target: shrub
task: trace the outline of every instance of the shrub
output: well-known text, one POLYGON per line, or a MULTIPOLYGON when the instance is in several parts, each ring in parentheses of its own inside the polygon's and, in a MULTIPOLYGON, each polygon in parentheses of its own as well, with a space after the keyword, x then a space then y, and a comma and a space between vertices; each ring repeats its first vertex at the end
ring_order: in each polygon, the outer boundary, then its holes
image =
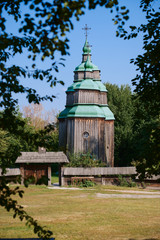
POLYGON ((70 162, 66 165, 69 167, 104 167, 107 165, 101 161, 96 159, 96 157, 88 152, 89 153, 84 154, 82 153, 78 153, 70 154, 69 156, 69 160, 70 162))
POLYGON ((90 187, 94 187, 96 185, 93 181, 89 180, 84 180, 86 181, 82 181, 80 184, 80 187, 87 187, 85 188, 90 187))
POLYGON ((123 178, 122 175, 119 175, 118 178, 118 184, 119 186, 128 187, 136 187, 136 183, 131 179, 131 177, 128 179, 127 180, 124 176, 123 178))
POLYGON ((48 185, 48 178, 46 176, 42 176, 41 178, 37 180, 36 184, 39 185, 44 185, 42 184, 47 185, 48 185))
POLYGON ((31 176, 24 179, 24 185, 27 186, 30 184, 35 184, 36 182, 35 177, 33 176, 31 176))

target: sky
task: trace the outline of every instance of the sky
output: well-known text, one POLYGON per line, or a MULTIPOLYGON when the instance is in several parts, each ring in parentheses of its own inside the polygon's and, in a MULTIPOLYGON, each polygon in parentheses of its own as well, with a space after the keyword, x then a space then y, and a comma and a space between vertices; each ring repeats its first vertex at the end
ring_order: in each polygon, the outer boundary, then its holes
MULTIPOLYGON (((113 23, 112 19, 114 15, 110 13, 110 10, 103 7, 98 7, 94 10, 86 10, 85 15, 81 16, 78 22, 73 19, 74 29, 67 36, 71 42, 69 42, 70 50, 69 48, 70 56, 66 56, 65 67, 60 67, 58 75, 57 74, 58 79, 64 81, 65 85, 63 86, 59 84, 52 89, 43 82, 37 82, 37 80, 25 79, 24 84, 28 85, 37 90, 42 95, 46 95, 54 94, 57 98, 52 102, 43 102, 43 105, 46 111, 54 109, 58 112, 63 110, 65 108, 66 100, 66 94, 65 92, 69 86, 73 83, 73 72, 76 66, 80 65, 82 58, 82 50, 85 40, 85 34, 83 29, 86 23, 91 29, 88 33, 88 41, 91 46, 92 62, 100 68, 101 72, 101 79, 103 83, 107 82, 118 85, 125 84, 129 84, 133 91, 131 81, 136 75, 136 67, 132 64, 130 64, 130 59, 133 58, 142 53, 142 47, 143 45, 142 36, 137 37, 136 39, 126 40, 116 37, 116 27, 113 23)), ((146 20, 139 6, 140 0, 121 0, 121 6, 125 5, 130 11, 129 15, 130 17, 127 22, 126 27, 130 25, 139 25, 146 20)), ((25 54, 13 59, 12 61, 17 64, 26 65, 26 59, 27 53, 23 53, 25 54)), ((25 106, 28 105, 27 101, 23 95, 18 95, 20 110, 25 106)), ((11 24, 10 27, 16 31, 16 24, 15 26, 11 24)), ((39 62, 39 66, 44 66, 45 63, 39 62)))

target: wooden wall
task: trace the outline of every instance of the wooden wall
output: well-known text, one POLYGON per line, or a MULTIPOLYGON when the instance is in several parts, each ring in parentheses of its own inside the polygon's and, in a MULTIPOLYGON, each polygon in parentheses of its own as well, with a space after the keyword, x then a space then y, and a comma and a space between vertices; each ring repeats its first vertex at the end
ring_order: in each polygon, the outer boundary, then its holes
POLYGON ((93 71, 92 78, 95 79, 99 79, 100 81, 100 71, 98 69, 97 71, 93 71))
POLYGON ((26 179, 32 176, 34 177, 36 181, 42 177, 43 176, 44 176, 48 177, 48 165, 46 164, 23 164, 24 174, 24 179, 26 179))
POLYGON ((67 105, 71 106, 75 103, 88 103, 103 104, 107 104, 107 96, 106 92, 101 92, 98 90, 92 91, 94 90, 76 90, 73 92, 68 92, 67 95, 67 105))
POLYGON ((64 147, 65 149, 67 142, 67 119, 60 119, 59 122, 59 145, 60 147, 64 147))
POLYGON ((100 80, 100 71, 98 70, 94 71, 77 71, 79 72, 75 71, 74 74, 74 80, 83 79, 88 79, 86 78, 92 79, 96 79, 100 80))
POLYGON ((74 153, 78 152, 82 152, 84 153, 89 151, 90 153, 95 155, 98 159, 103 161, 104 162, 105 162, 108 167, 113 167, 114 165, 114 122, 113 120, 107 121, 102 118, 69 118, 65 120, 63 119, 60 120, 59 132, 60 130, 59 139, 59 143, 61 147, 66 147, 66 149, 70 152, 74 153), (84 134, 86 132, 90 135, 87 137, 85 137, 84 134))
POLYGON ((114 162, 114 121, 106 121, 102 118, 77 118, 75 119, 68 119, 67 126, 67 145, 69 152, 84 152, 84 153, 88 151, 95 155, 96 157, 106 163, 107 166, 113 166, 114 162), (90 136, 86 137, 84 137, 84 132, 88 132, 90 136))
POLYGON ((105 147, 106 155, 108 160, 107 162, 107 166, 112 167, 114 166, 114 120, 109 120, 111 121, 105 121, 105 147))

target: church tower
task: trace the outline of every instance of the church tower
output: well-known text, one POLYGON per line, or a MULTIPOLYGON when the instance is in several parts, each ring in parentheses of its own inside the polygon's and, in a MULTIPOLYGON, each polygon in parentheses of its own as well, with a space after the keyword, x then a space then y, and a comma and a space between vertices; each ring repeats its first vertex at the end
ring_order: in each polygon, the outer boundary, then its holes
POLYGON ((77 152, 85 153, 89 152, 95 155, 97 159, 102 160, 100 161, 105 162, 107 166, 114 167, 114 116, 108 106, 107 101, 107 92, 106 88, 102 83, 100 77, 100 72, 99 68, 92 63, 91 58, 91 50, 86 37, 86 40, 83 49, 82 60, 81 64, 76 67, 74 71, 74 80, 72 85, 68 88, 66 92, 67 96, 66 101, 66 106, 64 110, 60 113, 59 118, 59 146, 65 148, 68 152, 75 153, 79 153, 77 152))

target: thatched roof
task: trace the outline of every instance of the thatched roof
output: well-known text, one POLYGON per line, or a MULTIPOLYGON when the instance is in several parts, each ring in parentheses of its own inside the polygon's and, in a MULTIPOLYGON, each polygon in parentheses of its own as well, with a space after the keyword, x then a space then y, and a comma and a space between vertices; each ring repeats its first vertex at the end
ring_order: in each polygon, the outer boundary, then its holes
POLYGON ((47 152, 43 153, 37 152, 21 152, 21 156, 17 158, 16 163, 67 163, 69 162, 66 155, 62 152, 47 152))

